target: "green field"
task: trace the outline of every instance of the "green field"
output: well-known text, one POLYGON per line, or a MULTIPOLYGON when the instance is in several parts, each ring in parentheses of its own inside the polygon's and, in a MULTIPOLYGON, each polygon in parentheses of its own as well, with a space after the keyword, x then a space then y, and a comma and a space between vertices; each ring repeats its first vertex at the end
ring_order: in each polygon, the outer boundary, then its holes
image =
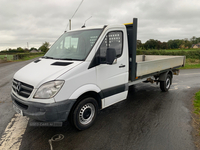
POLYGON ((196 49, 167 49, 165 50, 161 49, 162 50, 155 49, 152 50, 150 49, 146 51, 159 51, 172 52, 185 51, 183 52, 194 51, 200 51, 200 49, 198 48, 196 49))
POLYGON ((200 51, 199 49, 175 49, 171 50, 165 50, 163 51, 169 52, 173 52, 182 51, 186 52, 199 50, 200 51))
POLYGON ((14 60, 13 59, 13 55, 0 55, 0 59, 4 60, 5 56, 6 57, 8 61, 14 60))
POLYGON ((9 61, 7 62, 14 61, 23 61, 33 59, 35 58, 44 56, 44 53, 17 53, 13 55, 0 55, 0 60, 6 60, 3 62, 9 61), (16 56, 15 59, 17 58, 17 60, 12 59, 15 57, 13 56, 16 56), (6 58, 8 59, 5 59, 6 58))
POLYGON ((153 55, 186 55, 191 56, 195 54, 197 54, 199 57, 200 51, 200 49, 176 49, 160 50, 157 49, 153 50, 146 50, 138 49, 137 52, 137 54, 142 55, 140 54, 153 55))
POLYGON ((24 61, 32 59, 39 57, 45 56, 44 55, 44 53, 40 53, 40 54, 35 53, 31 55, 26 55, 21 58, 17 60, 14 61, 24 61))

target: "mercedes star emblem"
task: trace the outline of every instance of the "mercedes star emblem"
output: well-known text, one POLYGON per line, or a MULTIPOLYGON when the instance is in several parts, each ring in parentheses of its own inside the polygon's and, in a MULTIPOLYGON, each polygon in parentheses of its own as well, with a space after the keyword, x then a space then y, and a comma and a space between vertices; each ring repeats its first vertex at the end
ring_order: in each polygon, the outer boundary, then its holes
POLYGON ((20 93, 21 89, 21 83, 19 82, 18 81, 16 89, 17 93, 20 93))

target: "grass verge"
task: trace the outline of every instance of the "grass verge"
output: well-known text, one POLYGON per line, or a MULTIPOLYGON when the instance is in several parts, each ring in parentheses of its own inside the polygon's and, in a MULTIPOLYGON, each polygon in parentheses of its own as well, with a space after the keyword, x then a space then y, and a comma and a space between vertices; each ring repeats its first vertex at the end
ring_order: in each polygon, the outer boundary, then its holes
POLYGON ((181 69, 196 69, 200 68, 200 60, 198 59, 189 59, 191 58, 187 59, 186 58, 186 62, 185 66, 180 68, 181 69))
MULTIPOLYGON (((196 125, 196 129, 198 133, 199 137, 200 135, 200 91, 195 94, 195 99, 193 103, 194 107, 194 112, 196 115, 196 116, 195 119, 196 117, 195 121, 196 125)), ((199 139, 200 141, 200 136, 199 139)), ((200 147, 200 144, 199 145, 200 147)))
POLYGON ((195 111, 194 112, 198 115, 200 116, 200 91, 196 93, 195 96, 194 105, 195 111))
POLYGON ((181 69, 199 69, 200 68, 200 64, 185 64, 185 66, 180 68, 181 69))
POLYGON ((195 143, 196 148, 200 150, 200 91, 196 93, 194 98, 193 101, 193 107, 194 105, 193 110, 194 113, 192 114, 193 122, 192 124, 194 128, 193 133, 194 141, 194 145, 195 143))

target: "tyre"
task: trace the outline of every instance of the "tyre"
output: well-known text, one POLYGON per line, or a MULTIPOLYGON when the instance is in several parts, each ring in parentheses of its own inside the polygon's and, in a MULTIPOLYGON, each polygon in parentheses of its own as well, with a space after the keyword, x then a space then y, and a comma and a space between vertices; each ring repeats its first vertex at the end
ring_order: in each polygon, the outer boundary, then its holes
POLYGON ((73 119, 71 120, 74 126, 79 130, 84 130, 92 126, 95 120, 98 113, 98 104, 96 100, 94 98, 90 97, 89 98, 85 98, 81 101, 78 104, 75 108, 73 112, 71 118, 73 119))
POLYGON ((168 91, 170 87, 172 82, 172 78, 170 74, 168 74, 166 80, 167 81, 160 81, 160 88, 163 92, 167 92, 168 91))

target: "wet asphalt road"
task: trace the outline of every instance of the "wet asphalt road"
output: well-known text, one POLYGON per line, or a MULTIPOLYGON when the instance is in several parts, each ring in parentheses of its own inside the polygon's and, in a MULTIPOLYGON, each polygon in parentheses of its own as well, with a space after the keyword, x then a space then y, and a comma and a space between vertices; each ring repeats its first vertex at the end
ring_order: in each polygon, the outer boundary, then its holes
POLYGON ((15 113, 12 107, 12 103, 10 95, 11 91, 12 80, 14 73, 22 67, 29 63, 33 61, 34 60, 31 60, 22 62, 6 63, 1 63, 0 66, 0 138, 3 133, 7 125, 8 124, 15 113))
MULTIPOLYGON (((26 150, 28 149, 33 150, 37 149, 38 150, 50 149, 48 140, 53 136, 57 134, 64 134, 64 139, 60 141, 52 143, 54 150, 109 150, 187 150, 195 150, 194 141, 192 134, 193 129, 191 125, 192 120, 191 116, 192 104, 192 99, 194 95, 200 88, 200 69, 196 69, 194 70, 181 70, 180 76, 174 76, 173 83, 170 91, 165 93, 160 91, 159 86, 152 84, 140 83, 129 88, 129 94, 127 99, 108 108, 100 112, 94 125, 90 128, 84 131, 78 131, 67 122, 61 128, 43 127, 31 127, 27 126, 20 148, 22 150, 26 150)), ((22 62, 17 64, 13 64, 13 67, 4 70, 4 75, 2 75, 2 66, 0 65, 0 113, 0 135, 2 135, 3 130, 11 119, 14 113, 11 103, 10 96, 10 91, 11 81, 5 81, 9 78, 15 73, 13 73, 19 66, 24 65, 22 62)))

